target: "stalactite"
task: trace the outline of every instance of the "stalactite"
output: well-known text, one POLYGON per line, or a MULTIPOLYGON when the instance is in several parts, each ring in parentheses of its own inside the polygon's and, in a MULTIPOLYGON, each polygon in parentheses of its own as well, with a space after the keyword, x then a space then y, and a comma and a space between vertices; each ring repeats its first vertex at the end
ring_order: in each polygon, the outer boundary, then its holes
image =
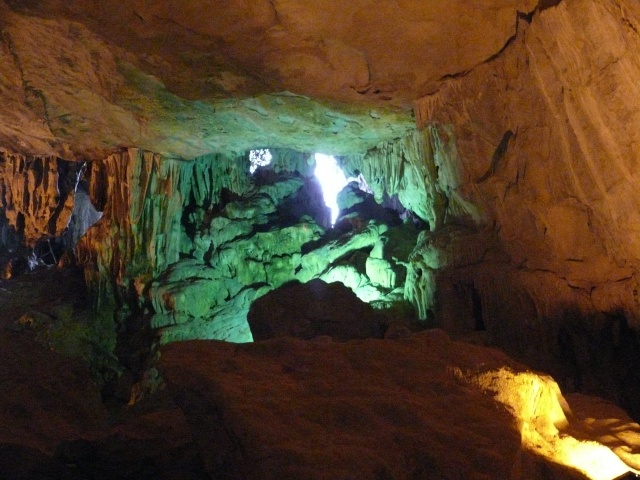
POLYGON ((456 152, 453 139, 442 140, 436 127, 432 126, 420 131, 414 131, 399 140, 381 144, 363 156, 349 156, 343 158, 343 165, 352 176, 359 172, 364 176, 377 202, 382 202, 385 196, 397 195, 404 207, 410 210, 429 224, 432 230, 443 224, 448 205, 447 196, 448 187, 447 180, 441 173, 442 169, 455 159, 456 152))
POLYGON ((313 175, 315 167, 315 161, 312 153, 303 153, 289 149, 269 149, 272 155, 272 162, 271 162, 273 170, 277 172, 283 171, 290 172, 297 172, 304 176, 308 177, 313 175))
POLYGON ((0 153, 0 208, 3 208, 8 221, 24 238, 27 245, 32 246, 38 241, 42 239, 61 235, 68 225, 72 214, 77 173, 82 164, 63 161, 54 157, 27 157, 20 155, 5 153, 0 153))
POLYGON ((248 182, 241 166, 242 157, 236 158, 214 155, 205 156, 189 162, 163 158, 156 154, 135 149, 128 149, 91 165, 89 173, 89 191, 94 204, 104 206, 103 218, 80 241, 76 249, 78 260, 85 268, 88 283, 98 298, 104 296, 112 278, 113 284, 126 290, 132 286, 131 282, 140 284, 177 261, 190 242, 181 223, 183 212, 187 205, 194 205, 205 209, 217 202, 224 188, 241 194, 247 187, 248 182))
POLYGON ((458 78, 447 78, 442 84, 438 90, 432 94, 426 95, 418 99, 414 103, 414 113, 416 124, 420 128, 427 125, 433 121, 433 116, 437 109, 445 105, 450 96, 462 92, 462 81, 458 78))
POLYGON ((439 259, 447 249, 447 245, 430 245, 431 231, 436 239, 446 224, 481 224, 483 220, 482 212, 458 191, 463 183, 456 143, 456 136, 452 125, 430 124, 421 130, 417 130, 396 141, 382 144, 364 155, 343 157, 343 164, 350 175, 362 174, 377 201, 381 203, 386 196, 397 195, 403 206, 428 223, 430 232, 424 232, 410 259, 404 293, 405 299, 413 304, 420 319, 426 319, 430 310, 435 307, 436 275, 438 270, 449 263, 446 258, 439 259))

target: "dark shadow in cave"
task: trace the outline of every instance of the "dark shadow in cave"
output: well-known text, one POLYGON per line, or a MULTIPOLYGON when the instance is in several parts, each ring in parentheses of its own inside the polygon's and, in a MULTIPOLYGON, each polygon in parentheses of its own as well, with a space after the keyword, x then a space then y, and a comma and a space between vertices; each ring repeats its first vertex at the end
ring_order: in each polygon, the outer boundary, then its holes
POLYGON ((486 331, 486 327, 484 323, 482 308, 482 300, 480 295, 478 291, 473 284, 470 286, 472 305, 472 315, 474 322, 474 331, 486 331))

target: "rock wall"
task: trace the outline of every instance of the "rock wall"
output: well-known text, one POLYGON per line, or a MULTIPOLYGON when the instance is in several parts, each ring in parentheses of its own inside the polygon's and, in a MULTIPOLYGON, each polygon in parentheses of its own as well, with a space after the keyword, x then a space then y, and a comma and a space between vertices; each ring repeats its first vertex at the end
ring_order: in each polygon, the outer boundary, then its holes
MULTIPOLYGON (((602 2, 565 1, 530 16, 520 16, 517 34, 500 54, 472 70, 443 78, 439 91, 416 102, 416 117, 420 128, 446 130, 454 135, 459 159, 457 193, 480 208, 485 219, 469 230, 451 228, 426 236, 426 250, 439 260, 428 267, 437 285, 431 298, 441 322, 460 334, 473 331, 480 310, 484 327, 497 343, 540 363, 559 361, 562 356, 575 372, 566 374, 593 389, 608 389, 611 384, 621 385, 638 360, 631 358, 625 342, 638 343, 625 327, 640 328, 638 291, 640 207, 638 166, 640 138, 638 93, 640 8, 636 2, 607 0, 602 2), (585 379, 588 368, 600 369, 599 381, 585 379), (606 370, 616 367, 616 378, 607 380, 606 370)), ((428 255, 422 252, 414 261, 423 261, 428 255)))
POLYGON ((586 396, 564 398, 553 379, 527 370, 498 351, 451 340, 440 330, 432 330, 394 340, 369 340, 340 343, 323 338, 313 341, 285 338, 238 346, 212 341, 180 342, 163 347, 160 367, 178 406, 183 410, 208 472, 223 479, 344 478, 374 479, 389 478, 485 479, 492 478, 531 479, 608 479, 638 467, 638 425, 630 421, 623 412, 586 396))
POLYGON ((73 210, 75 190, 82 164, 69 163, 53 157, 28 157, 14 154, 0 153, 0 205, 9 223, 19 235, 23 235, 26 245, 33 246, 39 240, 62 235, 69 224, 73 210))
POLYGON ((206 208, 217 201, 223 188, 240 193, 246 188, 246 174, 240 170, 240 159, 214 155, 200 158, 193 162, 165 159, 155 154, 136 149, 129 149, 107 157, 104 161, 92 163, 88 172, 89 194, 94 205, 103 212, 102 219, 80 240, 76 251, 79 263, 84 264, 88 282, 98 299, 104 298, 106 290, 117 294, 118 289, 144 288, 155 274, 177 261, 189 242, 181 222, 186 206, 206 208))

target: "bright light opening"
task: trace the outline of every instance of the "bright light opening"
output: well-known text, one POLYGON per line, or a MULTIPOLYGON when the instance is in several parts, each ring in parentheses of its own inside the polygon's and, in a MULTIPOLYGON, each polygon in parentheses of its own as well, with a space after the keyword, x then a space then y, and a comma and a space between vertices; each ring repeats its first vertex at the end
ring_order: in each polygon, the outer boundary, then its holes
POLYGON ((315 156, 316 163, 315 174, 322 188, 325 204, 330 208, 332 213, 331 218, 331 224, 334 225, 339 213, 339 208, 337 202, 337 195, 348 183, 351 179, 347 179, 337 163, 337 160, 333 156, 316 153, 315 156))
POLYGON ((250 174, 253 174, 257 169, 257 168, 265 166, 271 163, 272 155, 268 149, 259 149, 255 150, 251 150, 249 155, 250 165, 250 174))

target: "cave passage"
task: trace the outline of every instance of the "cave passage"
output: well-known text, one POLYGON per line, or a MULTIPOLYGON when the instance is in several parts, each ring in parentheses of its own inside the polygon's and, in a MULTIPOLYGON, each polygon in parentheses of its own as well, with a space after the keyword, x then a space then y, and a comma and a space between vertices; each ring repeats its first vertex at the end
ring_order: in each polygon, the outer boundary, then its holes
POLYGON ((331 225, 334 226, 340 211, 337 200, 338 195, 351 180, 356 180, 352 178, 347 178, 337 162, 334 156, 317 153, 315 154, 316 166, 314 173, 322 188, 325 205, 331 209, 331 225))
MULTIPOLYGON (((338 205, 337 196, 349 182, 357 180, 356 178, 352 177, 347 178, 334 156, 321 153, 314 153, 315 167, 314 174, 321 187, 325 204, 331 211, 331 226, 334 226, 340 212, 340 208, 338 205)), ((260 167, 265 167, 271 164, 273 156, 269 149, 255 149, 249 151, 249 158, 250 164, 249 171, 252 176, 260 167)))

